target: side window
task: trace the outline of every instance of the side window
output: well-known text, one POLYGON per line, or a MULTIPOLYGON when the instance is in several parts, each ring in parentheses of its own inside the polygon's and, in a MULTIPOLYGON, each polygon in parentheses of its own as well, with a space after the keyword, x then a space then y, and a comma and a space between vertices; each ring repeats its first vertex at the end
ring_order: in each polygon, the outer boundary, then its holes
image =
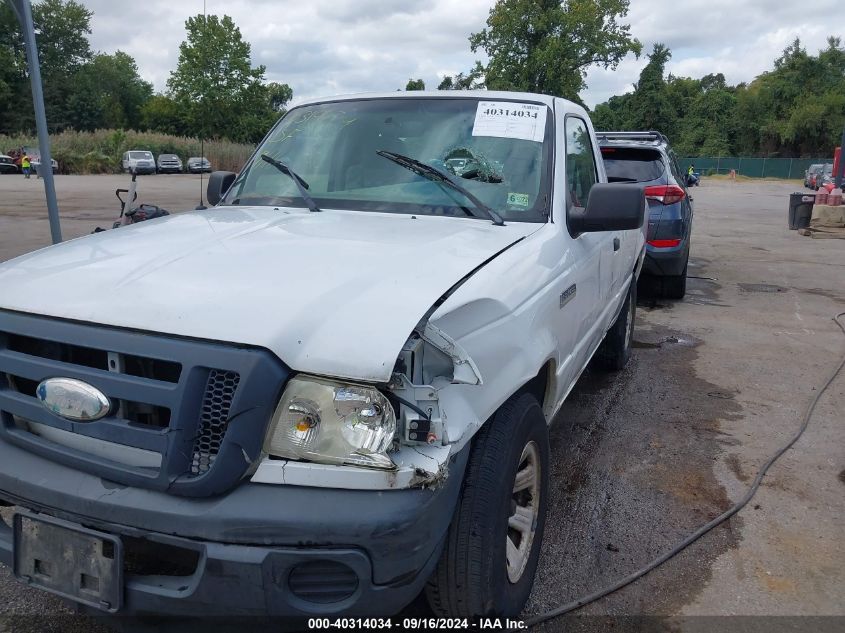
POLYGON ((670 164, 672 173, 677 182, 679 186, 685 186, 685 180, 680 169, 674 152, 669 152, 670 164))
POLYGON ((586 206, 590 190, 597 181, 597 173, 593 148, 588 129, 585 122, 581 119, 574 117, 567 117, 565 126, 566 140, 566 180, 568 189, 570 206, 582 208, 586 206))

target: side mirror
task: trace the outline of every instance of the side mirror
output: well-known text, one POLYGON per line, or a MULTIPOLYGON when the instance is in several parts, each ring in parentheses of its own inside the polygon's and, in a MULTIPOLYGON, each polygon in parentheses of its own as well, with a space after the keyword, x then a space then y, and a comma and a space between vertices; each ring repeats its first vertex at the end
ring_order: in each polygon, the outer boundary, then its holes
POLYGON ((215 171, 210 174, 208 184, 206 196, 207 200, 211 206, 216 206, 225 195, 233 183, 236 177, 235 173, 224 171, 215 171))
POLYGON ((643 226, 646 210, 644 187, 639 185, 610 183, 596 183, 590 190, 585 209, 573 208, 568 215, 568 226, 572 234, 595 232, 639 229, 643 226))

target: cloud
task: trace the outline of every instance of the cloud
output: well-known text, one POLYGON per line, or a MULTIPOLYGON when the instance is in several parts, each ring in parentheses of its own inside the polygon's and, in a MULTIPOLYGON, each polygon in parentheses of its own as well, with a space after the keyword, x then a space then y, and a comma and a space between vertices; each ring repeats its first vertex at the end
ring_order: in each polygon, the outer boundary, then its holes
POLYGON ((805 4, 780 0, 747 0, 741 3, 734 0, 687 0, 670 11, 666 10, 665 0, 634 0, 629 16, 632 32, 643 44, 643 55, 638 61, 631 54, 615 72, 596 68, 588 72, 587 81, 590 88, 583 96, 586 103, 592 107, 614 95, 629 91, 648 60, 645 56, 656 42, 667 44, 673 54, 666 71, 679 76, 700 77, 709 73, 723 73, 729 83, 749 82, 761 73, 772 68, 774 61, 796 37, 800 37, 804 47, 813 54, 826 46, 826 38, 837 31, 835 24, 822 17, 841 13, 841 8, 835 9, 836 0, 814 0, 810 11, 805 4))
MULTIPOLYGON (((207 12, 231 15, 252 48, 253 63, 267 66, 267 79, 291 84, 295 101, 323 95, 402 89, 409 78, 423 78, 429 88, 435 88, 443 75, 466 71, 482 56, 469 51, 468 35, 483 28, 493 0, 284 0, 207 0, 207 12)), ((632 34, 643 42, 646 54, 655 42, 664 42, 673 52, 667 70, 677 75, 697 77, 707 73, 723 72, 730 83, 747 81, 768 68, 785 47, 798 35, 812 53, 824 46, 826 36, 837 31, 834 26, 825 26, 823 17, 841 14, 834 0, 813 0, 811 12, 803 4, 778 0, 687 0, 668 9, 666 0, 633 0, 628 18, 632 34)), ((147 0, 141 4, 108 0, 81 0, 93 13, 91 42, 94 49, 109 52, 121 49, 135 57, 142 76, 163 91, 171 70, 176 66, 186 18, 202 12, 202 1, 147 0)), ((647 59, 628 56, 615 72, 594 67, 587 73, 588 89, 581 97, 591 106, 631 89, 647 59)))

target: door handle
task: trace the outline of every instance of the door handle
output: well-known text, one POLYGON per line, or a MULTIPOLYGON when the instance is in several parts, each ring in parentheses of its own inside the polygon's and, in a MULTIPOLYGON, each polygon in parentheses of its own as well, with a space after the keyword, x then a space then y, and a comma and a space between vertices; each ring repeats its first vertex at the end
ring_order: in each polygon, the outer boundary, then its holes
POLYGON ((618 237, 614 237, 613 242, 613 249, 615 252, 620 250, 620 240, 618 237))

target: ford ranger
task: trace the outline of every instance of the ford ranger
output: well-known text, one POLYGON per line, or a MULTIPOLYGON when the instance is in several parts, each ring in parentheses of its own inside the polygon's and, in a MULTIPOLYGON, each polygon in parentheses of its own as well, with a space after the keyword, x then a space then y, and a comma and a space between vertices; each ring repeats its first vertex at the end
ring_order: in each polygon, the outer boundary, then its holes
POLYGON ((436 614, 460 617, 519 614, 531 590, 544 531, 550 472, 548 426, 591 358, 610 369, 622 369, 631 352, 638 275, 643 262, 645 201, 642 186, 608 184, 593 128, 584 108, 556 97, 506 92, 411 92, 314 100, 291 108, 272 129, 239 174, 214 172, 207 196, 214 207, 106 231, 30 253, 0 265, 0 503, 8 507, 0 524, 0 558, 21 582, 55 593, 92 612, 169 615, 388 615, 399 611, 423 591, 436 614))

